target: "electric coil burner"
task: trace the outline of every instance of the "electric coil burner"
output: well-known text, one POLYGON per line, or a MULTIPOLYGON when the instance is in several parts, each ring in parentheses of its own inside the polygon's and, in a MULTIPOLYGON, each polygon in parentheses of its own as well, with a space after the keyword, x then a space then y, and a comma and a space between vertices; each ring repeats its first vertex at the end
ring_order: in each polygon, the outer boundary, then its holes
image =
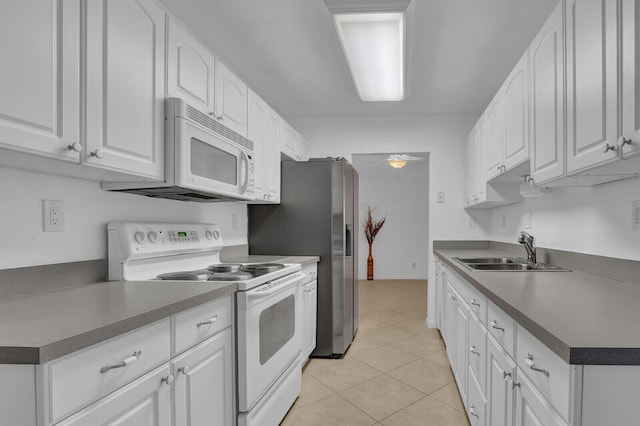
POLYGON ((108 229, 109 280, 174 282, 178 285, 198 284, 204 281, 233 281, 238 289, 236 294, 237 366, 238 392, 238 426, 278 425, 299 394, 301 386, 300 354, 302 345, 299 306, 301 302, 300 283, 306 279, 299 264, 260 263, 256 264, 225 264, 220 261, 220 252, 224 246, 219 226, 210 224, 125 223, 110 223, 108 229))

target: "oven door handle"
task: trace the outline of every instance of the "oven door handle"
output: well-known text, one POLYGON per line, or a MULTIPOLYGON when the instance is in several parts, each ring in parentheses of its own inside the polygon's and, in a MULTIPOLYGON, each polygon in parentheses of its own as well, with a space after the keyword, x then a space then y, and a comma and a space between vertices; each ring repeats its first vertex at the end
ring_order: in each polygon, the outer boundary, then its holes
POLYGON ((297 286, 307 278, 307 275, 301 272, 294 273, 295 277, 291 277, 287 282, 283 282, 278 285, 278 281, 271 287, 257 288, 246 292, 245 294, 247 307, 255 304, 276 294, 291 288, 297 286))

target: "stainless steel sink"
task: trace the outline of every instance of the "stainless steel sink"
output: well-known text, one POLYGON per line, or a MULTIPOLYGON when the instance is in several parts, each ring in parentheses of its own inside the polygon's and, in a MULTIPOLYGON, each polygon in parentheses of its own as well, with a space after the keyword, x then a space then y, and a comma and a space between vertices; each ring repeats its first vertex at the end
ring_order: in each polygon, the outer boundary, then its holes
POLYGON ((523 258, 493 257, 479 258, 464 258, 456 257, 454 259, 461 263, 466 267, 475 271, 499 271, 522 272, 535 272, 539 271, 546 272, 568 272, 572 270, 556 266, 540 263, 535 264, 529 263, 523 258))
POLYGON ((484 258, 459 258, 454 258, 462 263, 469 264, 505 264, 522 263, 526 263, 526 260, 521 258, 494 257, 488 258, 490 257, 484 258))

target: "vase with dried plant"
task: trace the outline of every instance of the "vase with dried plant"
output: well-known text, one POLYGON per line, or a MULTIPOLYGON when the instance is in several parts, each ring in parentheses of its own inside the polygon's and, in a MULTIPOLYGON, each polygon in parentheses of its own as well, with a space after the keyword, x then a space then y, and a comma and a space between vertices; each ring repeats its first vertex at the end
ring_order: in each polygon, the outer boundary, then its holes
POLYGON ((366 218, 362 222, 363 227, 365 236, 367 240, 369 247, 369 251, 367 261, 367 280, 374 280, 374 262, 372 254, 372 249, 373 243, 378 233, 385 223, 387 216, 385 215, 382 219, 378 220, 374 220, 372 216, 372 211, 373 209, 369 206, 367 206, 367 214, 366 218))

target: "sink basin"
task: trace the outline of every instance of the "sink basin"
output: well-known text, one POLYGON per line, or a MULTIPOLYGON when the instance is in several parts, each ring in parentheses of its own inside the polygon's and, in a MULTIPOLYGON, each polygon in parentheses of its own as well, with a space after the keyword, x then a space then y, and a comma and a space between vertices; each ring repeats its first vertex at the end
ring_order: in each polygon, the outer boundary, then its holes
POLYGON ((490 257, 492 258, 486 257, 488 258, 454 258, 462 263, 469 264, 505 264, 522 263, 526 263, 525 259, 519 258, 495 257, 490 257))
POLYGON ((514 271, 527 272, 544 271, 567 272, 571 270, 551 265, 543 264, 514 263, 502 264, 495 263, 493 264, 488 263, 482 264, 474 264, 470 263, 466 265, 473 270, 480 271, 514 271))

